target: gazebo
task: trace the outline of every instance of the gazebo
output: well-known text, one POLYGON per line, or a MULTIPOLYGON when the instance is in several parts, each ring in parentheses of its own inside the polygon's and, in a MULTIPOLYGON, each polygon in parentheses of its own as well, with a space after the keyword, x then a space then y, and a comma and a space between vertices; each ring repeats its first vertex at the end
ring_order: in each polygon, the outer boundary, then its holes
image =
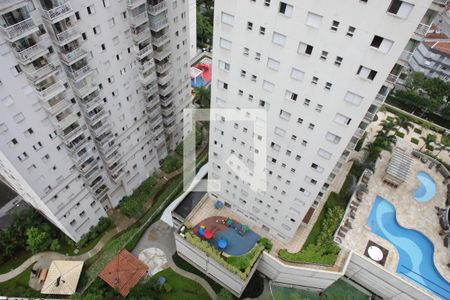
POLYGON ((190 70, 191 75, 190 75, 194 85, 197 86, 197 81, 198 77, 200 77, 202 78, 203 71, 195 67, 191 67, 191 72, 190 70))
POLYGON ((123 250, 109 262, 99 275, 99 277, 103 280, 109 285, 120 293, 124 298, 128 295, 130 291, 142 278, 146 274, 148 270, 148 266, 130 253, 126 250, 123 250))
POLYGON ((384 182, 395 187, 397 187, 403 183, 407 181, 409 174, 412 162, 411 155, 401 148, 395 147, 392 152, 392 155, 390 161, 383 179, 384 182))
POLYGON ((82 261, 74 261, 56 260, 51 263, 47 276, 41 291, 42 294, 63 295, 71 295, 75 293, 82 269, 84 262, 82 261))

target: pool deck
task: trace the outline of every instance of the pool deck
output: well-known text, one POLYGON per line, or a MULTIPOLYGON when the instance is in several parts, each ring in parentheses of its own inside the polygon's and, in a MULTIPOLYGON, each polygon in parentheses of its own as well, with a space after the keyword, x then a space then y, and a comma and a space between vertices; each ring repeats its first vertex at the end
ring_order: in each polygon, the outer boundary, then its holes
POLYGON ((444 179, 440 174, 436 172, 435 168, 429 169, 427 164, 422 163, 419 159, 413 158, 411 169, 408 182, 404 183, 399 188, 394 188, 384 183, 382 178, 388 165, 391 154, 388 152, 382 152, 382 158, 378 161, 374 175, 370 177, 368 192, 364 197, 356 212, 354 221, 352 219, 352 228, 347 233, 341 244, 344 248, 350 249, 359 254, 363 255, 369 239, 390 251, 384 267, 395 274, 400 256, 394 246, 387 241, 373 233, 367 224, 369 214, 377 196, 380 196, 389 201, 395 206, 398 223, 405 228, 414 229, 420 232, 429 238, 433 243, 435 248, 434 255, 435 266, 443 277, 450 282, 450 268, 446 266, 450 261, 449 249, 444 247, 442 238, 439 236, 440 226, 435 206, 444 207, 446 188, 443 183, 444 179), (426 202, 419 202, 414 199, 413 194, 420 184, 416 176, 419 171, 425 171, 434 179, 437 185, 437 189, 435 197, 431 200, 426 202))

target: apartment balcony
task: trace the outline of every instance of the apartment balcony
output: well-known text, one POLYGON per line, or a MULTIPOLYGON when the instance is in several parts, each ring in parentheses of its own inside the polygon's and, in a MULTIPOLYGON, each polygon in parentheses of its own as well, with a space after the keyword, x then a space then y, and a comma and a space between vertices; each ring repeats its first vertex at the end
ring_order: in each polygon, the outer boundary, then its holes
POLYGON ((81 105, 85 112, 89 112, 95 108, 103 104, 103 100, 98 95, 88 99, 83 99, 80 101, 81 105))
POLYGON ((77 126, 73 128, 68 130, 66 129, 62 132, 61 136, 69 143, 72 141, 81 134, 84 132, 80 126, 77 126))
POLYGON ((154 58, 158 60, 158 61, 162 61, 165 58, 169 56, 171 52, 169 48, 170 47, 164 47, 163 49, 159 50, 155 50, 154 53, 154 58))
POLYGON ((125 174, 124 169, 123 171, 124 166, 124 164, 122 167, 115 172, 111 174, 111 176, 112 180, 116 183, 118 183, 121 178, 122 180, 122 178, 125 174))
POLYGON ((129 19, 130 25, 136 27, 142 24, 147 21, 148 21, 148 16, 146 11, 142 11, 144 12, 137 14, 139 15, 133 16, 130 13, 129 19))
POLYGON ((163 117, 163 122, 166 126, 170 126, 170 124, 176 121, 176 117, 175 114, 170 114, 172 115, 164 116, 163 117))
POLYGON ((77 122, 79 118, 74 114, 76 113, 67 113, 67 115, 63 117, 65 118, 59 119, 59 120, 55 118, 55 124, 58 129, 64 129, 76 122, 77 122))
POLYGON ((46 19, 53 22, 61 19, 69 14, 73 13, 73 11, 69 1, 65 0, 62 4, 60 4, 57 6, 50 9, 46 9, 40 8, 41 15, 46 19))
POLYGON ((78 82, 74 82, 72 86, 75 92, 75 94, 81 98, 83 98, 91 93, 95 90, 98 89, 98 85, 93 82, 92 78, 87 78, 83 80, 78 82))
POLYGON ((63 97, 60 101, 55 104, 51 106, 50 105, 48 101, 45 105, 43 105, 44 108, 49 114, 54 115, 59 113, 72 106, 72 103, 64 98, 63 97))
POLYGON ((148 70, 146 74, 139 74, 139 79, 143 85, 147 85, 156 80, 156 73, 154 72, 150 72, 148 70))
POLYGON ((156 66, 156 70, 158 73, 162 73, 167 71, 168 70, 169 70, 172 65, 169 61, 166 62, 161 64, 157 64, 156 66))
POLYGON ((39 97, 44 101, 47 101, 58 94, 62 92, 66 89, 64 85, 61 81, 57 81, 43 90, 37 92, 39 97))
POLYGON ((167 5, 165 1, 163 1, 157 4, 153 5, 149 3, 148 4, 148 13, 151 15, 155 16, 167 10, 167 5))
POLYGON ((133 9, 141 5, 146 3, 146 0, 127 0, 127 5, 128 9, 133 9))
POLYGON ((116 150, 109 155, 104 157, 103 160, 106 164, 111 166, 112 165, 118 161, 121 157, 120 151, 116 150))
POLYGON ((367 123, 371 123, 374 118, 376 114, 377 113, 367 112, 366 115, 365 115, 363 120, 369 122, 367 123))
POLYGON ((63 45, 81 36, 78 26, 77 27, 76 25, 69 28, 64 31, 55 34, 56 41, 59 45, 63 45))
POLYGON ((159 47, 163 45, 169 41, 170 39, 169 33, 165 33, 159 37, 152 37, 152 44, 157 47, 159 47))
POLYGON ((159 148, 165 145, 165 139, 163 135, 162 135, 158 137, 153 139, 153 143, 155 146, 155 147, 159 148))
POLYGON ((106 195, 108 191, 109 190, 107 186, 103 184, 100 188, 95 191, 95 196, 97 199, 101 199, 106 196, 106 195))
POLYGON ((28 68, 23 68, 24 73, 28 79, 34 82, 56 71, 58 67, 55 62, 49 62, 49 63, 37 69, 36 69, 30 65, 29 64, 28 68))
POLYGON ((431 6, 430 4, 430 9, 438 12, 442 11, 443 8, 446 7, 449 2, 449 0, 433 0, 431 6))
POLYGON ((169 115, 173 113, 175 113, 175 107, 174 105, 171 105, 167 106, 162 106, 161 109, 162 107, 162 112, 163 116, 165 116, 169 115))
POLYGON ((155 65, 155 63, 153 59, 151 59, 143 63, 139 66, 139 70, 142 72, 146 71, 154 67, 155 65))
POLYGON ((96 196, 97 194, 96 190, 97 191, 101 192, 100 191, 99 187, 104 186, 104 181, 102 177, 101 178, 100 173, 98 169, 93 169, 97 171, 94 173, 93 174, 97 175, 97 177, 91 176, 91 178, 94 177, 94 179, 89 187, 94 193, 96 196))
POLYGON ((156 105, 156 107, 152 109, 152 108, 147 107, 146 110, 147 114, 150 119, 156 118, 157 116, 161 114, 161 110, 158 105, 157 107, 156 105))
POLYGON ((398 75, 393 74, 389 74, 386 80, 388 82, 392 84, 395 84, 398 78, 398 75))
POLYGON ((172 122, 172 123, 166 126, 165 127, 165 131, 167 135, 173 134, 176 131, 177 127, 175 122, 172 122))
POLYGON ((154 137, 158 137, 160 135, 164 133, 164 127, 160 125, 158 125, 158 127, 153 128, 152 134, 154 137))
POLYGON ((86 119, 88 120, 90 124, 94 124, 100 121, 100 120, 104 120, 108 115, 105 110, 101 110, 95 113, 89 114, 91 115, 86 115, 86 119))
POLYGON ((151 54, 153 50, 152 45, 147 45, 147 46, 139 50, 137 50, 136 55, 139 59, 141 59, 145 56, 151 54))
POLYGON ((42 42, 39 42, 35 44, 34 45, 22 50, 15 50, 14 53, 16 57, 21 63, 26 64, 30 63, 31 62, 40 56, 44 55, 44 54, 48 53, 48 49, 43 44, 42 46, 42 42))
POLYGON ((410 58, 411 58, 413 53, 406 50, 403 50, 399 58, 399 60, 403 61, 407 63, 409 62, 410 58))
POLYGON ((62 61, 67 64, 70 64, 74 62, 87 55, 87 51, 80 46, 80 47, 77 48, 71 51, 63 53, 64 52, 59 52, 59 55, 62 61))
POLYGON ((143 92, 145 97, 148 97, 158 92, 158 86, 155 84, 151 85, 148 85, 144 87, 143 92))
POLYGON ((75 70, 71 68, 67 68, 67 74, 69 78, 76 82, 79 81, 87 76, 93 72, 93 70, 89 65, 85 65, 79 69, 75 70))
POLYGON ((420 36, 425 36, 429 30, 430 29, 430 25, 425 24, 421 23, 419 23, 415 31, 415 33, 419 35, 420 36))
POLYGON ((359 139, 364 135, 365 131, 365 129, 360 128, 356 128, 358 129, 356 130, 354 136, 359 139))
POLYGON ((85 175, 86 174, 97 166, 97 162, 96 159, 91 156, 91 161, 86 163, 87 162, 81 163, 83 164, 78 165, 78 168, 83 175, 85 175))
POLYGON ((376 106, 381 106, 385 100, 387 96, 387 94, 385 95, 379 93, 379 94, 376 95, 375 99, 372 104, 376 106))
POLYGON ((159 89, 160 95, 165 96, 169 95, 173 89, 174 88, 173 84, 170 84, 164 87, 160 87, 159 89))
POLYGON ((132 37, 133 41, 138 42, 142 41, 142 40, 151 36, 151 33, 149 28, 147 28, 139 32, 134 32, 132 33, 132 37))
POLYGON ((32 19, 33 18, 28 18, 15 24, 7 27, 4 27, 0 26, 0 28, 4 33, 7 39, 11 42, 15 41, 27 35, 38 31, 38 27, 37 27, 32 19))
POLYGON ((157 32, 165 28, 169 25, 168 20, 165 16, 164 18, 160 18, 154 19, 150 18, 149 21, 150 25, 150 29, 156 32, 157 32))
POLYGON ((112 129, 112 127, 110 123, 106 123, 99 126, 100 127, 92 128, 92 130, 95 136, 100 136, 107 132, 107 131, 112 129))

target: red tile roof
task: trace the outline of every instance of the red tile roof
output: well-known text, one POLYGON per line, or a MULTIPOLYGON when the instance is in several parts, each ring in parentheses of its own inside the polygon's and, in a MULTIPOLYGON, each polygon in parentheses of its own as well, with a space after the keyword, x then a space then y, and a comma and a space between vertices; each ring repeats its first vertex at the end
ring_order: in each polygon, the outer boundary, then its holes
POLYGON ((120 293, 124 298, 128 295, 130 291, 141 279, 146 273, 149 267, 126 250, 122 250, 119 254, 110 261, 99 275, 99 277, 105 281, 109 285, 120 293))
POLYGON ((436 50, 443 53, 450 54, 450 41, 437 41, 433 42, 426 42, 426 45, 432 49, 436 50))

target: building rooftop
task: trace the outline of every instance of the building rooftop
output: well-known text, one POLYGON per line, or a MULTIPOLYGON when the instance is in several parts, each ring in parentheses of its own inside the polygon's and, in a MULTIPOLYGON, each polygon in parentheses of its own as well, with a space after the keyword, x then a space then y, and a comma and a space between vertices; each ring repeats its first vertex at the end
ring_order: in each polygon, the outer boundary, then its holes
POLYGON ((120 293, 124 298, 128 295, 130 291, 144 276, 148 270, 148 266, 142 262, 126 250, 123 250, 109 262, 99 275, 99 277, 105 281, 109 285, 120 293))
POLYGON ((82 269, 84 262, 82 261, 72 261, 56 260, 51 263, 47 276, 41 291, 42 294, 65 295, 71 295, 75 293, 82 269))
POLYGON ((430 48, 439 52, 444 53, 450 55, 450 40, 446 40, 448 41, 441 41, 425 42, 426 45, 430 48))

